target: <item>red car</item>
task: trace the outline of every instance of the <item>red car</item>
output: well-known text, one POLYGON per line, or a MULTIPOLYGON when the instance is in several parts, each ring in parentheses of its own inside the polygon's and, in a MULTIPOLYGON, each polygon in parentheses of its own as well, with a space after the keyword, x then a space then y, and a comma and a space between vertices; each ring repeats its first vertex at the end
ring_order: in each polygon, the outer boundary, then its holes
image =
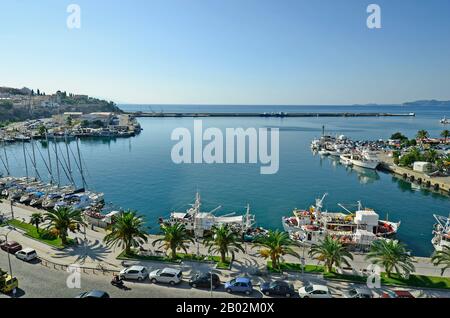
POLYGON ((12 254, 14 254, 19 251, 22 250, 22 246, 18 243, 14 241, 7 241, 0 245, 0 248, 3 250, 12 254))
POLYGON ((389 291, 383 293, 381 297, 382 298, 415 298, 409 291, 399 290, 393 291, 389 290, 389 291))

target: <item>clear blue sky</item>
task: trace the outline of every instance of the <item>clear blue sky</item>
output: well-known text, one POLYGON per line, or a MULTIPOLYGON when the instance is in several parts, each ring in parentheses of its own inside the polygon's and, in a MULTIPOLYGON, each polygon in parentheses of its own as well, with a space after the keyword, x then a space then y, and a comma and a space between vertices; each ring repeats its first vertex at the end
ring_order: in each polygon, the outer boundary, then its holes
POLYGON ((328 0, 161 0, 157 1, 141 0, 120 1, 116 0, 52 0, 28 1, 0 0, 0 85, 5 86, 39 88, 49 93, 58 89, 102 97, 119 102, 139 103, 242 104, 320 104, 397 103, 419 99, 450 99, 450 1, 446 0, 328 0), (382 30, 369 30, 366 26, 366 6, 371 3, 380 4, 382 11, 382 30), (66 26, 66 8, 71 2, 81 5, 81 30, 69 30, 66 26))

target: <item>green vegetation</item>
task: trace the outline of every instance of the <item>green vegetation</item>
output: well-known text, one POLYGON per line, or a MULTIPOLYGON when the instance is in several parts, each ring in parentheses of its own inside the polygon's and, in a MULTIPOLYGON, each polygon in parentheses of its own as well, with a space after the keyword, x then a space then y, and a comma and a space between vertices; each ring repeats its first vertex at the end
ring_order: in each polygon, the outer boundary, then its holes
POLYGON ((59 248, 63 248, 68 245, 72 245, 74 242, 72 239, 68 238, 66 244, 63 244, 61 239, 56 235, 50 231, 43 229, 38 230, 34 225, 14 219, 9 221, 8 220, 8 224, 12 226, 20 229, 26 232, 26 235, 41 242, 54 247, 59 248))
POLYGON ((375 264, 382 266, 385 270, 388 278, 391 278, 394 271, 398 274, 403 273, 408 275, 415 270, 413 263, 412 257, 410 253, 403 244, 397 241, 393 240, 378 240, 372 243, 370 250, 365 259, 372 261, 374 265, 375 264))
MULTIPOLYGON (((284 271, 301 272, 303 267, 302 264, 298 263, 289 263, 281 262, 279 265, 279 269, 273 267, 271 261, 267 261, 267 269, 271 272, 280 272, 284 271)), ((305 273, 315 273, 320 274, 324 272, 325 271, 324 266, 318 265, 305 265, 303 271, 305 273)))
POLYGON ((353 256, 342 244, 342 243, 328 235, 318 244, 314 244, 311 248, 309 255, 316 258, 320 261, 323 261, 328 272, 332 272, 334 264, 339 267, 343 264, 345 264, 350 267, 349 260, 353 260, 353 256))
POLYGON ((255 239, 256 247, 260 246, 259 253, 264 259, 270 259, 274 268, 279 268, 280 259, 285 255, 291 255, 296 257, 300 257, 292 248, 295 244, 293 240, 291 240, 287 232, 283 232, 270 230, 266 236, 262 236, 255 239))
POLYGON ((219 253, 221 263, 226 263, 226 258, 230 253, 233 260, 235 256, 235 252, 240 251, 245 252, 242 246, 239 242, 239 238, 237 234, 230 229, 228 225, 223 224, 220 226, 214 226, 212 229, 212 236, 205 238, 205 246, 208 247, 208 253, 219 253))
MULTIPOLYGON (((381 284, 389 286, 406 286, 422 288, 431 288, 446 289, 450 289, 450 278, 442 277, 438 277, 418 275, 411 275, 406 278, 398 274, 393 274, 389 278, 386 273, 381 273, 381 284)), ((364 283, 368 280, 366 276, 361 276, 340 274, 333 272, 329 273, 324 273, 323 275, 324 279, 349 281, 353 282, 364 283)))
POLYGON ((390 139, 404 141, 404 140, 408 140, 408 138, 401 133, 399 132, 395 132, 397 133, 392 134, 390 139))
POLYGON ((199 255, 188 253, 177 253, 175 259, 170 256, 166 256, 150 255, 148 256, 140 255, 132 249, 128 255, 124 250, 116 259, 123 260, 130 260, 153 261, 175 263, 179 263, 183 261, 209 262, 216 263, 216 268, 221 269, 229 269, 232 263, 230 258, 226 258, 225 262, 221 262, 220 256, 211 256, 199 255))
POLYGON ((154 241, 152 244, 154 247, 157 243, 161 243, 159 247, 164 247, 168 252, 170 249, 171 257, 174 261, 177 257, 177 250, 182 249, 186 254, 187 252, 188 243, 194 243, 193 238, 189 234, 184 225, 180 223, 176 223, 172 225, 168 224, 162 224, 161 229, 163 233, 163 238, 154 241))
POLYGON ((60 238, 63 245, 67 245, 69 243, 68 238, 68 230, 74 233, 78 230, 80 226, 85 225, 83 220, 81 211, 72 209, 68 207, 62 207, 58 209, 50 211, 45 213, 44 221, 47 221, 48 223, 47 229, 53 234, 60 238))
POLYGON ((39 233, 39 225, 44 222, 44 218, 42 214, 40 213, 33 213, 31 216, 30 220, 30 224, 34 225, 36 228, 37 233, 39 233))
POLYGON ((128 210, 119 214, 120 215, 115 216, 114 222, 107 230, 112 231, 104 237, 104 242, 109 246, 124 246, 126 254, 131 254, 131 247, 136 247, 148 241, 147 234, 147 229, 145 225, 142 217, 138 217, 135 211, 128 210))
POLYGON ((433 264, 436 266, 444 266, 441 270, 441 275, 443 275, 446 270, 450 268, 450 247, 446 246, 443 246, 443 250, 441 251, 437 251, 433 254, 432 259, 433 264))

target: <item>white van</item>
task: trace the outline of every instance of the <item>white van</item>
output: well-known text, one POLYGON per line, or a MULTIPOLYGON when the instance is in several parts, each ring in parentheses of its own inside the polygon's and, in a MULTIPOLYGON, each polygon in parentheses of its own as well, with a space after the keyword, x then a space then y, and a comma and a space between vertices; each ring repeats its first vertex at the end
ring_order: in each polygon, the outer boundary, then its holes
POLYGON ((33 249, 29 248, 25 248, 15 253, 15 255, 17 258, 28 262, 33 260, 37 258, 37 252, 33 249))

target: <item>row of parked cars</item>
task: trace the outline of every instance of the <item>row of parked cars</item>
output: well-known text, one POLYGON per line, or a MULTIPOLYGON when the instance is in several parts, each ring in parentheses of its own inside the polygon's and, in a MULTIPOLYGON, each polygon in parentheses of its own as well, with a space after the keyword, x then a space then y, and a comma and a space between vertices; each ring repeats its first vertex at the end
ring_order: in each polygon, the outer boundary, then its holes
MULTIPOLYGON (((327 285, 307 283, 296 291, 292 284, 281 280, 275 280, 277 281, 265 282, 260 285, 260 291, 267 296, 275 296, 292 297, 297 295, 301 298, 332 298, 332 295, 327 285)), ((135 280, 142 281, 148 278, 153 283, 164 283, 174 285, 181 283, 183 279, 183 275, 181 270, 173 268, 169 268, 159 269, 149 272, 146 267, 134 265, 123 269, 118 276, 125 280, 135 280)), ((209 272, 196 272, 191 277, 187 283, 194 288, 218 288, 221 284, 220 278, 217 274, 209 272)), ((229 293, 242 293, 249 295, 253 293, 254 289, 251 280, 247 277, 238 277, 224 283, 224 290, 229 293)), ((344 298, 373 298, 372 291, 367 288, 353 288, 343 293, 344 298)), ((406 291, 387 291, 380 296, 383 298, 414 298, 410 292, 406 291)))
POLYGON ((23 248, 22 245, 15 241, 4 241, 0 242, 0 248, 4 251, 11 254, 14 254, 17 258, 27 262, 32 261, 37 258, 37 253, 34 249, 30 248, 23 248))

